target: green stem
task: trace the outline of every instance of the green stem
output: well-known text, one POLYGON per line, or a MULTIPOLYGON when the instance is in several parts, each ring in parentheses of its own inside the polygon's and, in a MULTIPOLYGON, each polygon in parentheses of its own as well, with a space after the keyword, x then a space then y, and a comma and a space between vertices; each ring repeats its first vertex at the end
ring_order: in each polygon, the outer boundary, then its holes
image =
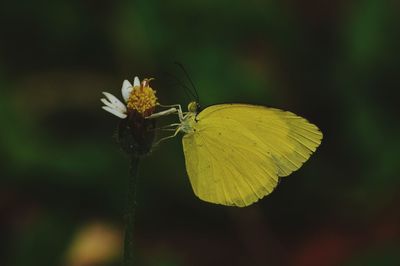
POLYGON ((124 252, 124 266, 134 266, 134 224, 136 204, 136 185, 137 181, 139 164, 140 158, 135 156, 131 158, 130 170, 130 174, 128 184, 128 188, 126 208, 125 221, 125 229, 124 252))

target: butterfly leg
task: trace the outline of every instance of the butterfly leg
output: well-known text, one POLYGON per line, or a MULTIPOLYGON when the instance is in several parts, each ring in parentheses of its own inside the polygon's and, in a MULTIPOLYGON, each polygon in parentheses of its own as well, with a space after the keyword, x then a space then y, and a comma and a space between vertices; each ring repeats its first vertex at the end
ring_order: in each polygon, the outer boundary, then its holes
POLYGON ((180 121, 182 121, 184 117, 183 118, 183 113, 182 108, 180 104, 167 105, 163 105, 159 104, 159 106, 169 108, 167 107, 172 107, 171 109, 175 108, 177 113, 178 113, 178 114, 180 121))
POLYGON ((145 118, 148 119, 153 119, 163 116, 165 116, 179 112, 177 108, 172 108, 159 112, 155 113, 145 118))
POLYGON ((160 128, 164 128, 175 127, 176 130, 176 127, 181 125, 181 123, 173 123, 162 127, 160 128))
POLYGON ((176 137, 177 135, 181 130, 181 126, 180 126, 176 128, 174 134, 160 139, 160 140, 157 141, 155 145, 157 146, 158 145, 162 142, 168 139, 176 137))
POLYGON ((170 124, 165 126, 155 128, 152 130, 159 130, 170 131, 174 131, 178 128, 176 127, 181 125, 181 123, 172 123, 174 124, 170 124))

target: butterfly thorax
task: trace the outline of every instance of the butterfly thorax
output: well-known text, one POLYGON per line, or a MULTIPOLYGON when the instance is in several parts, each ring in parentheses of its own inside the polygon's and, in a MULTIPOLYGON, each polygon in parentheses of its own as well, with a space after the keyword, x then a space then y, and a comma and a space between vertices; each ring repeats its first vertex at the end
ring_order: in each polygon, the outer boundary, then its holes
POLYGON ((197 119, 196 119, 200 106, 197 102, 193 101, 188 104, 188 112, 184 115, 182 120, 181 121, 180 130, 186 133, 191 133, 195 132, 195 126, 197 122, 197 119))
POLYGON ((195 130, 195 124, 197 123, 196 118, 197 113, 195 112, 188 112, 184 117, 182 121, 181 122, 181 127, 180 125, 181 131, 182 131, 186 133, 193 133, 195 130))

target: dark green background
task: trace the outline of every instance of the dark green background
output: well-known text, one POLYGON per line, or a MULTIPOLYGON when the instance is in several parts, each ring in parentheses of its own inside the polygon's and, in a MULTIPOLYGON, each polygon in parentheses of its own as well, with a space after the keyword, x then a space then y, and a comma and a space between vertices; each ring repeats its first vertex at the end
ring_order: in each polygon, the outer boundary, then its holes
POLYGON ((243 209, 211 205, 198 200, 193 193, 186 175, 180 137, 164 143, 142 162, 138 187, 136 237, 138 265, 162 266, 212 265, 400 265, 399 109, 400 71, 400 5, 398 1, 361 0, 357 1, 255 1, 87 1, 3 1, 0 5, 0 165, 1 182, 0 187, 0 266, 65 265, 63 257, 76 231, 92 220, 121 227, 123 214, 129 161, 112 139, 119 119, 101 110, 100 96, 104 90, 119 96, 123 79, 154 77, 153 88, 157 90, 159 101, 165 104, 182 103, 185 107, 188 101, 183 90, 165 79, 166 71, 186 80, 172 62, 179 61, 185 65, 198 88, 203 105, 225 102, 253 103, 285 109, 305 117, 320 127, 324 134, 323 144, 301 169, 282 181, 273 193, 258 203, 243 209))

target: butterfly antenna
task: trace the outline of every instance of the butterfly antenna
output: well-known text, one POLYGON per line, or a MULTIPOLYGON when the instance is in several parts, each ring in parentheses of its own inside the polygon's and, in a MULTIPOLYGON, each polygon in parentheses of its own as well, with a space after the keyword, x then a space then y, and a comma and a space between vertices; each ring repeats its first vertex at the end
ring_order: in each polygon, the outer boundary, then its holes
POLYGON ((165 72, 166 75, 173 79, 176 83, 173 85, 177 85, 181 87, 185 93, 189 100, 190 101, 191 99, 196 98, 196 96, 180 79, 179 81, 179 78, 172 74, 167 72, 165 72))
POLYGON ((193 95, 197 102, 199 102, 199 97, 198 93, 197 88, 194 84, 194 83, 190 77, 190 76, 183 65, 179 62, 174 62, 184 73, 187 79, 190 83, 192 87, 193 91, 191 91, 192 96, 193 95), (194 90, 194 94, 193 92, 194 90))

